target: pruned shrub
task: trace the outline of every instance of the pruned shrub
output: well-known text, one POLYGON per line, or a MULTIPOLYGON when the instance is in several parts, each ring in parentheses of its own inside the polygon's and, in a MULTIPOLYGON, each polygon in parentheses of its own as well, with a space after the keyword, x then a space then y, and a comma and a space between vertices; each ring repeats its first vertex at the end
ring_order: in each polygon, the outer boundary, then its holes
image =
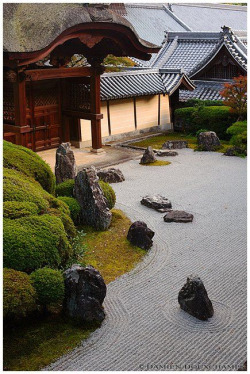
POLYGON ((13 220, 7 219, 3 219, 3 231, 4 235, 3 246, 3 260, 4 266, 29 273, 39 268, 46 266, 54 268, 58 268, 58 266, 65 263, 71 253, 72 249, 65 232, 61 219, 47 214, 39 216, 31 216, 13 220))
POLYGON ((62 196, 58 196, 58 198, 57 199, 62 201, 63 202, 68 205, 70 211, 70 215, 73 221, 76 225, 79 223, 79 217, 81 210, 81 209, 80 205, 76 199, 72 197, 62 196))
POLYGON ((76 234, 76 229, 72 220, 70 216, 67 214, 59 210, 54 208, 50 208, 48 213, 61 219, 62 222, 65 230, 67 234, 68 238, 73 238, 76 234))
POLYGON ((236 147, 242 150, 242 154, 246 154, 247 148, 247 121, 240 121, 233 123, 233 125, 228 128, 227 131, 228 134, 232 135, 231 140, 230 138, 230 143, 236 147))
POLYGON ((107 183, 101 180, 99 180, 99 184, 102 190, 104 195, 106 198, 108 202, 108 206, 110 210, 111 209, 115 206, 116 200, 116 196, 114 191, 112 187, 107 183))
POLYGON ((12 144, 12 143, 3 140, 3 165, 5 168, 17 170, 21 172, 25 175, 33 178, 49 193, 54 195, 55 191, 55 177, 49 165, 36 153, 31 150, 21 146, 12 144))
POLYGON ((36 292, 38 303, 44 306, 48 306, 52 304, 55 305, 55 304, 59 305, 63 302, 64 294, 64 280, 61 271, 48 268, 44 268, 38 269, 32 273, 31 272, 30 279, 32 284, 36 292))
POLYGON ((74 183, 75 183, 74 179, 70 179, 56 185, 56 196, 62 196, 73 197, 73 193, 74 183))
POLYGON ((36 309, 36 292, 30 280, 29 276, 25 273, 11 269, 5 268, 3 270, 3 314, 4 318, 14 320, 27 316, 28 314, 36 309))
POLYGON ((223 106, 224 104, 222 100, 221 101, 217 100, 208 100, 194 99, 190 99, 185 102, 185 107, 189 107, 202 106, 223 106))
POLYGON ((6 200, 3 204, 3 217, 5 218, 14 219, 32 215, 36 215, 39 213, 39 209, 37 205, 31 202, 7 201, 6 200))

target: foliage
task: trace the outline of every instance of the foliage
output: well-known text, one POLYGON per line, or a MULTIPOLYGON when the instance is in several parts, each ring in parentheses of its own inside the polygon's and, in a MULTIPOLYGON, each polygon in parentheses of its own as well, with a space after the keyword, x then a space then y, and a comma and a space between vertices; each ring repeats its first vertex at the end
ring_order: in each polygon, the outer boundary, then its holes
POLYGON ((31 273, 30 278, 31 282, 33 286, 36 291, 38 301, 41 305, 46 306, 52 304, 60 305, 62 303, 64 296, 64 281, 63 276, 61 271, 48 268, 44 267, 46 268, 37 269, 37 270, 31 273))
POLYGON ((79 230, 78 229, 77 234, 72 240, 72 255, 67 262, 65 266, 66 269, 70 267, 74 264, 79 264, 82 266, 86 266, 86 264, 84 261, 84 254, 86 249, 86 245, 84 243, 84 238, 86 235, 86 234, 83 230, 79 230))
POLYGON ((5 201, 3 204, 3 217, 12 219, 19 218, 32 215, 35 215, 39 213, 39 209, 36 204, 35 204, 31 202, 5 201))
POLYGON ((99 180, 99 184, 102 190, 104 195, 108 202, 108 206, 110 210, 111 209, 115 206, 116 200, 116 195, 112 187, 107 183, 101 180, 99 180))
POLYGON ((79 223, 79 217, 81 210, 81 208, 78 202, 75 198, 71 197, 63 196, 58 196, 58 200, 60 200, 64 202, 64 203, 68 205, 70 212, 70 214, 71 218, 76 225, 79 223))
POLYGON ((65 263, 71 253, 71 246, 67 238, 62 222, 59 218, 46 214, 39 216, 31 216, 13 220, 8 219, 4 219, 3 226, 4 239, 3 242, 3 262, 5 267, 9 267, 17 270, 24 271, 29 273, 37 269, 48 265, 53 268, 56 268, 62 264, 65 263))
POLYGON ((25 317, 29 313, 36 309, 36 293, 30 281, 29 276, 25 273, 11 269, 5 268, 3 270, 3 314, 4 318, 10 319, 14 319, 14 320, 25 317))
POLYGON ((154 149, 161 149, 163 144, 167 141, 174 140, 184 140, 188 142, 188 146, 189 148, 193 148, 196 146, 197 140, 194 136, 189 135, 177 132, 173 132, 171 133, 167 133, 164 135, 159 135, 144 139, 141 141, 133 143, 130 145, 146 148, 150 146, 154 149))
POLYGON ((233 83, 226 83, 224 84, 224 88, 220 93, 221 96, 225 99, 224 103, 231 108, 231 111, 237 115, 237 121, 243 120, 246 119, 247 109, 247 77, 245 76, 241 76, 233 78, 233 83))
POLYGON ((76 229, 72 220, 69 215, 59 210, 54 208, 50 208, 48 212, 48 214, 55 216, 61 219, 62 222, 66 233, 67 233, 68 238, 73 238, 76 234, 76 229))
POLYGON ((36 153, 25 147, 19 146, 3 140, 3 165, 5 168, 18 170, 27 176, 34 178, 48 193, 55 194, 55 177, 49 165, 36 153))
POLYGON ((215 100, 206 100, 194 99, 190 99, 185 102, 185 107, 205 106, 222 106, 224 105, 223 101, 215 100))
POLYGON ((70 179, 56 185, 56 196, 62 196, 73 197, 73 193, 74 183, 75 183, 74 179, 70 179))
POLYGON ((199 107, 184 108, 176 109, 175 112, 176 127, 182 129, 182 131, 194 134, 202 128, 206 128, 210 131, 215 131, 220 139, 228 139, 228 135, 226 133, 227 128, 234 122, 236 118, 235 114, 230 112, 230 108, 226 106, 212 106, 208 107, 204 106, 199 107))
POLYGON ((134 61, 133 61, 128 57, 118 57, 111 54, 109 54, 103 61, 103 65, 105 65, 106 66, 105 71, 108 72, 122 71, 123 69, 121 68, 126 67, 131 67, 136 65, 134 61))
POLYGON ((96 232, 93 227, 83 226, 82 229, 86 234, 83 238, 83 243, 86 247, 82 260, 87 264, 91 265, 98 269, 103 277, 106 283, 108 283, 125 273, 133 269, 136 264, 140 261, 145 254, 145 251, 131 244, 126 238, 131 222, 122 211, 114 209, 112 211, 112 221, 109 230, 96 232))
POLYGON ((233 125, 228 128, 227 131, 228 134, 232 135, 232 138, 230 139, 230 143, 236 147, 240 149, 241 149, 243 154, 246 154, 247 148, 247 121, 239 121, 234 123, 233 124, 233 125))

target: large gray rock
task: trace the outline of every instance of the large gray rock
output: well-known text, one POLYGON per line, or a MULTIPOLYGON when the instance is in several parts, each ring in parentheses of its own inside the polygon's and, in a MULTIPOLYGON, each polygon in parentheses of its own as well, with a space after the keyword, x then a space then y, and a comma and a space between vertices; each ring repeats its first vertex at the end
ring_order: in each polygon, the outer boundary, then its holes
POLYGON ((110 183, 117 183, 121 182, 125 180, 123 173, 118 169, 112 168, 110 168, 106 170, 99 170, 97 173, 98 177, 105 182, 110 183))
POLYGON ((76 175, 76 166, 74 154, 71 148, 70 147, 70 143, 63 143, 61 144, 60 144, 56 152, 56 162, 55 169, 56 183, 58 184, 68 179, 74 179, 76 175))
POLYGON ((156 161, 156 158, 153 150, 151 146, 149 146, 145 151, 142 158, 141 159, 140 164, 147 164, 152 163, 156 161))
POLYGON ((78 173, 75 179, 74 191, 74 195, 78 201, 81 207, 81 216, 82 222, 93 227, 97 230, 107 230, 111 223, 112 215, 108 207, 108 203, 98 182, 99 179, 97 175, 95 167, 91 167, 83 170, 78 173))
POLYGON ((148 195, 144 197, 143 197, 141 201, 141 204, 153 209, 157 210, 159 212, 163 212, 161 213, 168 211, 172 206, 171 202, 166 198, 160 195, 154 195, 150 196, 148 195))
POLYGON ((174 151, 158 151, 157 154, 157 156, 161 157, 172 156, 170 157, 174 156, 177 156, 178 154, 178 152, 174 151))
POLYGON ((102 304, 106 295, 106 286, 102 277, 98 271, 91 266, 83 267, 77 264, 75 264, 64 272, 65 280, 65 300, 64 305, 66 314, 78 322, 84 323, 89 322, 102 322, 105 317, 105 315, 102 304))
POLYGON ((147 227, 147 224, 141 221, 135 221, 130 227, 127 235, 127 239, 134 245, 147 250, 151 247, 153 243, 152 239, 154 235, 153 231, 147 227))
POLYGON ((220 142, 220 141, 215 132, 211 131, 206 131, 208 132, 200 132, 197 138, 198 146, 202 151, 214 151, 221 145, 220 142))
POLYGON ((167 222, 172 222, 183 223, 192 222, 193 220, 193 215, 184 211, 173 210, 169 210, 164 217, 164 221, 167 222))
POLYGON ((201 320, 206 320, 212 317, 214 313, 213 306, 211 301, 208 296, 205 288, 203 283, 199 277, 190 275, 187 279, 187 281, 180 291, 178 297, 178 301, 180 305, 181 309, 182 309, 191 315, 201 320))
POLYGON ((163 151, 165 149, 178 149, 187 148, 188 146, 188 145, 187 141, 179 140, 174 140, 170 141, 166 141, 162 146, 163 151))

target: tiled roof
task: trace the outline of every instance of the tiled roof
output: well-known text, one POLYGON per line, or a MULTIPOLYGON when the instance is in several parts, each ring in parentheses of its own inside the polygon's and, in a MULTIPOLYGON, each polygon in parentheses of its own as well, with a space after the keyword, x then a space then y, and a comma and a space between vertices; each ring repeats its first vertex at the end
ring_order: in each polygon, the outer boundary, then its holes
POLYGON ((222 98, 219 93, 223 88, 223 82, 203 81, 198 80, 193 82, 197 88, 193 91, 181 90, 179 92, 179 97, 180 101, 186 101, 189 99, 213 100, 222 100, 222 98))
POLYGON ((220 28, 224 25, 229 25, 233 29, 247 30, 247 14, 246 7, 242 6, 228 6, 224 4, 210 4, 202 3, 204 4, 192 3, 187 4, 181 3, 175 3, 171 5, 174 16, 175 15, 185 22, 193 31, 220 31, 220 28))
POLYGON ((101 76, 101 100, 109 100, 133 97, 140 96, 153 95, 161 93, 166 93, 171 94, 179 87, 183 80, 185 79, 191 90, 195 88, 191 81, 187 78, 183 72, 173 70, 169 71, 165 70, 165 72, 161 74, 158 70, 154 69, 145 70, 134 70, 125 72, 113 73, 107 73, 101 76))

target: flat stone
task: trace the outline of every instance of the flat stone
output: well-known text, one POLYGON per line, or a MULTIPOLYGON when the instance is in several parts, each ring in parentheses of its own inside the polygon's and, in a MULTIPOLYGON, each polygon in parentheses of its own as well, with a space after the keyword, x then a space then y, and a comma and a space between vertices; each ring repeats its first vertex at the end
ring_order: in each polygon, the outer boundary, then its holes
POLYGON ((157 154, 157 156, 162 157, 169 156, 173 157, 171 156, 177 156, 178 154, 178 152, 174 151, 158 151, 157 154))
POLYGON ((184 211, 173 210, 169 210, 165 216, 164 217, 164 221, 167 222, 172 222, 183 223, 192 222, 193 220, 193 215, 184 211))
POLYGON ((98 182, 99 180, 97 175, 96 170, 92 165, 92 167, 84 169, 78 173, 75 179, 74 191, 74 195, 78 201, 81 207, 81 217, 82 223, 89 225, 93 227, 97 230, 107 230, 111 223, 112 215, 108 207, 108 203, 98 182))
POLYGON ((202 281, 199 277, 190 275, 187 279, 187 281, 180 291, 178 297, 178 301, 180 305, 181 309, 200 320, 206 320, 214 315, 213 305, 207 294, 207 292, 202 281))
POLYGON ((220 141, 215 132, 211 131, 206 131, 208 132, 201 132, 198 136, 197 138, 198 146, 202 151, 214 151, 221 145, 220 141))
POLYGON ((57 184, 61 183, 66 180, 70 179, 74 179, 76 175, 76 164, 74 154, 70 146, 70 143, 64 143, 60 144, 56 152, 56 161, 55 170, 56 182, 57 184))
POLYGON ((135 221, 130 227, 127 235, 127 239, 131 242, 130 243, 143 249, 144 249, 148 250, 153 244, 153 243, 152 239, 155 233, 150 229, 147 226, 147 224, 141 221, 135 221))
POLYGON ((75 264, 64 272, 65 280, 65 299, 64 306, 66 314, 78 322, 84 323, 87 322, 102 322, 105 317, 105 315, 102 304, 106 295, 106 285, 100 273, 91 266, 83 267, 77 264, 75 264))
POLYGON ((110 183, 117 183, 121 182, 125 180, 123 173, 118 169, 112 168, 110 168, 106 170, 99 170, 97 173, 98 177, 105 182, 110 183))
POLYGON ((145 151, 142 158, 141 159, 140 164, 148 164, 156 161, 156 158, 153 150, 151 146, 149 146, 145 151))
POLYGON ((187 141, 179 140, 174 140, 170 141, 166 141, 162 146, 162 149, 178 149, 187 148, 188 146, 188 145, 187 141))
POLYGON ((166 198, 160 195, 154 195, 150 196, 148 195, 144 197, 143 197, 141 201, 141 204, 153 209, 158 210, 156 211, 161 212, 163 213, 169 210, 172 206, 171 202, 166 198))

